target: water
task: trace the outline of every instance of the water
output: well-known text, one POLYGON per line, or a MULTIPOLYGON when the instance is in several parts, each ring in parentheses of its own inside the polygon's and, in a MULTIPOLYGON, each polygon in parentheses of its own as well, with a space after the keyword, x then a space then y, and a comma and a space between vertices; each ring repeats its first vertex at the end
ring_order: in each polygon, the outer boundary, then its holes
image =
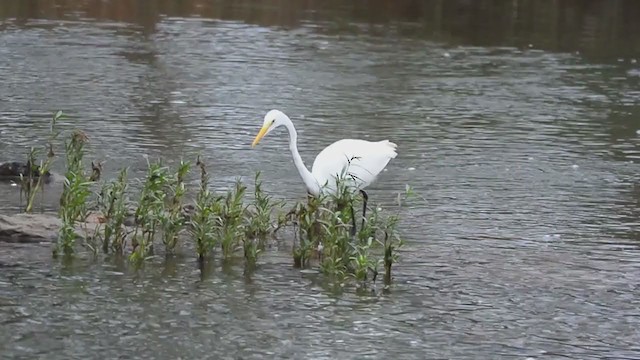
MULTIPOLYGON (((427 1, 421 3, 351 2, 280 2, 115 1, 91 2, 4 2, 0 7, 0 151, 3 161, 23 158, 29 147, 46 135, 50 113, 61 108, 71 115, 62 128, 82 127, 92 139, 92 158, 105 160, 105 177, 112 177, 120 166, 130 166, 135 177, 143 173, 147 157, 171 159, 205 154, 217 187, 227 186, 238 176, 249 180, 257 169, 263 172, 267 192, 291 200, 304 197, 304 187, 294 171, 283 132, 272 133, 255 149, 249 148, 267 110, 277 107, 290 115, 299 130, 301 153, 308 166, 322 147, 341 137, 387 138, 399 144, 399 154, 369 192, 371 200, 391 207, 395 194, 410 183, 420 196, 402 211, 402 230, 407 242, 390 292, 363 293, 349 286, 338 290, 319 276, 292 269, 288 247, 267 252, 257 273, 244 276, 241 265, 215 266, 201 276, 190 256, 173 262, 153 261, 139 274, 120 263, 80 260, 71 265, 52 261, 48 246, 0 246, 0 350, 5 358, 271 358, 577 358, 640 358, 640 303, 636 297, 640 272, 638 188, 640 149, 640 44, 635 37, 640 6, 635 2, 427 1)), ((2 183, 3 213, 14 213, 19 207, 17 188, 2 183)), ((55 184, 37 206, 54 208, 58 194, 55 184)))

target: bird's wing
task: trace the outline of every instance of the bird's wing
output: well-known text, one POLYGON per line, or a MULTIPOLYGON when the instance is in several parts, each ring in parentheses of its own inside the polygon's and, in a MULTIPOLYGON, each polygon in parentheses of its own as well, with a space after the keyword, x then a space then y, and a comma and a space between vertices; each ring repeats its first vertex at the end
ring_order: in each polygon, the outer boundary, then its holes
POLYGON ((318 154, 312 166, 312 173, 318 182, 320 186, 326 186, 330 189, 335 189, 335 177, 343 176, 348 180, 354 181, 351 184, 361 189, 366 187, 371 184, 385 167, 391 159, 397 156, 395 144, 386 140, 375 142, 353 139, 344 139, 336 142, 327 147, 318 154))

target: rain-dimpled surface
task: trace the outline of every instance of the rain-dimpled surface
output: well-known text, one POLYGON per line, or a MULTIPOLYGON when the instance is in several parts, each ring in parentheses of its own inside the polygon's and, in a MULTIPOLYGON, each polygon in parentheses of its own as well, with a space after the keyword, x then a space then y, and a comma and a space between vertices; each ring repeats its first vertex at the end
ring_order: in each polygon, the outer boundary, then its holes
MULTIPOLYGON (((597 56, 581 55, 581 43, 564 45, 566 51, 543 50, 528 42, 497 40, 490 46, 478 45, 471 26, 459 39, 367 25, 337 5, 284 12, 283 18, 272 17, 278 2, 263 7, 247 3, 236 15, 194 17, 188 10, 154 9, 163 14, 152 21, 141 12, 133 22, 110 20, 85 9, 64 9, 24 19, 23 9, 4 9, 0 24, 0 160, 22 158, 30 146, 47 134, 49 114, 61 108, 72 116, 62 127, 82 127, 91 136, 93 157, 106 159, 106 177, 113 176, 119 166, 131 166, 134 175, 140 175, 146 163, 144 155, 175 160, 204 152, 217 185, 225 186, 239 176, 249 179, 261 169, 269 192, 291 200, 304 197, 304 188, 292 165, 283 131, 272 133, 254 150, 249 146, 267 110, 279 107, 291 116, 299 131, 301 153, 309 167, 321 148, 342 137, 387 138, 398 144, 399 155, 369 192, 370 199, 390 207, 396 193, 410 183, 420 196, 402 210, 402 230, 407 241, 390 293, 362 294, 349 287, 337 292, 319 277, 292 268, 288 249, 267 252, 257 273, 245 278, 241 266, 215 266, 202 278, 191 258, 168 263, 153 261, 139 274, 109 260, 97 264, 83 260, 69 267, 52 261, 47 247, 0 246, 0 351, 4 358, 122 358, 257 358, 338 359, 355 358, 415 359, 434 358, 640 358, 639 244, 638 179, 640 152, 640 64, 627 54, 639 45, 612 46, 597 56)), ((3 213, 18 211, 19 191, 9 184, 0 184, 3 213)), ((135 2, 104 0, 105 13, 127 12, 118 6, 135 2)), ((43 197, 46 208, 56 204, 58 194, 54 188, 43 197)), ((449 24, 456 18, 450 13, 439 21, 449 24)), ((476 8, 485 23, 495 20, 476 8)), ((387 11, 375 4, 371 14, 387 11)), ((195 11, 206 6, 192 1, 195 11)))

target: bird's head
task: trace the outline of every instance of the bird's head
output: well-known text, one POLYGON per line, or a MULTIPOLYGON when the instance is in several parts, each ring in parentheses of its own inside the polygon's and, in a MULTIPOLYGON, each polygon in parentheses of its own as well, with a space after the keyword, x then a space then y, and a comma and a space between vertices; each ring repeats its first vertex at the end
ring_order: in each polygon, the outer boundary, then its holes
POLYGON ((265 115, 263 125, 259 132, 252 143, 252 147, 254 147, 258 144, 261 139, 273 130, 278 127, 286 124, 289 119, 284 113, 278 110, 271 110, 265 115))

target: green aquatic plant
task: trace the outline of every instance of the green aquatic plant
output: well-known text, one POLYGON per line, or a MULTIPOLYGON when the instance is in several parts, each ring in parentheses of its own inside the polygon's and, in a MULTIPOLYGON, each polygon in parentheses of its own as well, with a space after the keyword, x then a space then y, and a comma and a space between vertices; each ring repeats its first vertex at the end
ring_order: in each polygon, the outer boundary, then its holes
POLYGON ((167 192, 166 191, 170 179, 168 168, 162 165, 161 161, 154 163, 148 163, 147 174, 143 184, 137 208, 135 212, 135 225, 132 239, 131 239, 133 250, 129 257, 131 261, 136 262, 142 261, 153 252, 154 239, 159 228, 167 192))
POLYGON ((359 218, 355 209, 359 207, 361 198, 355 191, 346 177, 337 177, 336 182, 336 190, 333 194, 309 197, 306 203, 297 203, 295 208, 281 221, 293 224, 296 231, 296 238, 293 249, 294 265, 302 267, 309 265, 315 253, 321 271, 326 275, 340 279, 348 275, 365 285, 370 281, 376 281, 379 265, 385 265, 385 279, 391 279, 391 265, 397 261, 397 250, 402 244, 397 232, 398 215, 383 217, 378 207, 374 207, 365 214, 364 206, 359 218), (356 229, 356 222, 360 222, 360 228, 356 229))
POLYGON ((266 194, 262 189, 262 182, 260 179, 260 172, 257 172, 254 179, 254 201, 247 209, 246 217, 245 234, 245 238, 255 239, 259 240, 260 247, 264 247, 264 242, 268 235, 275 230, 273 222, 274 213, 281 208, 282 203, 274 201, 272 197, 266 194))
POLYGON ((354 250, 350 258, 351 264, 353 271, 353 276, 359 281, 363 282, 367 280, 369 271, 373 271, 374 274, 377 275, 376 261, 372 257, 370 253, 371 245, 372 247, 373 238, 369 238, 365 244, 360 244, 354 245, 354 250))
POLYGON ((197 194, 193 213, 190 219, 189 225, 189 230, 196 243, 196 251, 198 259, 201 263, 211 254, 217 243, 216 228, 217 230, 217 205, 219 201, 209 190, 209 179, 204 162, 198 157, 196 164, 200 169, 201 176, 200 183, 200 187, 197 194))
POLYGON ((243 253, 246 264, 250 266, 254 266, 257 262, 258 256, 262 251, 259 244, 259 240, 257 238, 253 238, 243 237, 242 241, 243 249, 243 253))
MULTIPOLYGON (((390 284, 392 277, 391 272, 393 264, 397 263, 399 258, 397 251, 399 249, 404 245, 404 241, 399 235, 397 229, 400 219, 399 214, 395 213, 387 218, 379 230, 383 233, 383 240, 380 242, 384 249, 384 256, 382 260, 385 270, 384 281, 386 285, 390 284)), ((397 196, 397 201, 398 209, 402 208, 404 203, 416 195, 412 187, 407 184, 404 192, 399 192, 397 196)))
POLYGON ((308 196, 306 205, 301 202, 296 204, 292 210, 286 215, 286 221, 292 222, 294 226, 294 243, 292 248, 293 262, 295 267, 303 267, 307 266, 315 248, 322 246, 322 237, 319 231, 321 223, 317 216, 321 206, 322 202, 318 197, 308 196))
POLYGON ((240 244, 243 238, 244 232, 244 218, 246 208, 243 201, 246 190, 246 186, 238 179, 234 185, 233 189, 228 191, 224 199, 220 204, 218 211, 218 235, 221 240, 222 253, 224 258, 230 258, 241 246, 240 244))
POLYGON ((169 199, 165 203, 166 207, 160 215, 160 222, 163 233, 163 242, 166 248, 167 254, 173 253, 178 240, 178 234, 184 229, 187 220, 182 212, 184 203, 184 197, 186 193, 185 178, 189 172, 191 166, 190 162, 181 161, 175 173, 168 181, 168 189, 169 199))
POLYGON ((127 176, 128 168, 122 168, 116 180, 107 183, 103 186, 97 201, 100 212, 104 218, 103 244, 103 252, 108 253, 110 249, 117 254, 122 255, 123 253, 126 234, 124 223, 127 216, 127 211, 126 194, 128 187, 127 176))
POLYGON ((355 215, 353 207, 355 199, 347 187, 347 183, 340 176, 336 180, 336 193, 314 196, 308 195, 306 203, 300 203, 288 214, 293 216, 297 231, 297 243, 294 243, 293 254, 294 266, 307 267, 315 252, 321 260, 321 268, 327 274, 343 274, 348 272, 349 252, 350 243, 355 233, 355 215))
POLYGON ((53 150, 53 143, 57 138, 59 133, 56 129, 56 122, 65 117, 62 111, 57 111, 53 116, 50 123, 49 137, 46 145, 47 155, 45 160, 36 165, 37 159, 39 151, 31 146, 27 159, 27 174, 20 174, 21 192, 21 197, 24 193, 26 200, 25 212, 30 214, 33 210, 33 205, 37 192, 43 188, 43 182, 46 177, 50 175, 49 171, 54 160, 55 154, 53 150))
POLYGON ((36 175, 39 168, 44 167, 44 164, 39 165, 35 165, 38 154, 38 150, 31 146, 28 156, 27 154, 27 174, 20 173, 20 190, 21 202, 23 194, 26 200, 25 213, 31 213, 33 209, 33 205, 37 192, 41 187, 41 177, 36 175))
POLYGON ((282 202, 275 202, 272 197, 266 194, 262 189, 262 182, 260 179, 260 172, 257 172, 254 179, 254 202, 248 206, 245 212, 245 219, 243 243, 243 248, 245 260, 250 264, 255 264, 258 256, 265 248, 267 238, 276 230, 274 223, 274 213, 282 208, 282 202))
POLYGON ((384 257, 382 261, 385 269, 384 280, 385 284, 390 284, 392 277, 391 275, 392 265, 397 262, 399 257, 396 250, 403 246, 403 241, 396 232, 396 228, 398 220, 397 216, 393 216, 386 222, 384 229, 383 227, 384 237, 382 244, 384 248, 384 257))
MULTIPOLYGON (((62 193, 60 199, 60 207, 59 214, 62 224, 59 233, 58 245, 55 253, 61 250, 67 255, 73 254, 75 241, 78 236, 76 232, 76 223, 80 222, 84 223, 88 214, 88 210, 87 203, 91 194, 90 185, 93 183, 85 173, 83 162, 83 158, 85 154, 85 146, 88 142, 88 138, 85 133, 79 130, 75 130, 71 135, 69 141, 65 141, 66 169, 62 193)), ((86 245, 95 251, 95 245, 87 242, 86 245)))
POLYGON ((208 190, 202 190, 197 194, 194 210, 190 222, 190 234, 195 239, 196 247, 196 252, 199 260, 202 261, 211 254, 217 243, 215 211, 214 205, 215 201, 212 193, 208 190))

